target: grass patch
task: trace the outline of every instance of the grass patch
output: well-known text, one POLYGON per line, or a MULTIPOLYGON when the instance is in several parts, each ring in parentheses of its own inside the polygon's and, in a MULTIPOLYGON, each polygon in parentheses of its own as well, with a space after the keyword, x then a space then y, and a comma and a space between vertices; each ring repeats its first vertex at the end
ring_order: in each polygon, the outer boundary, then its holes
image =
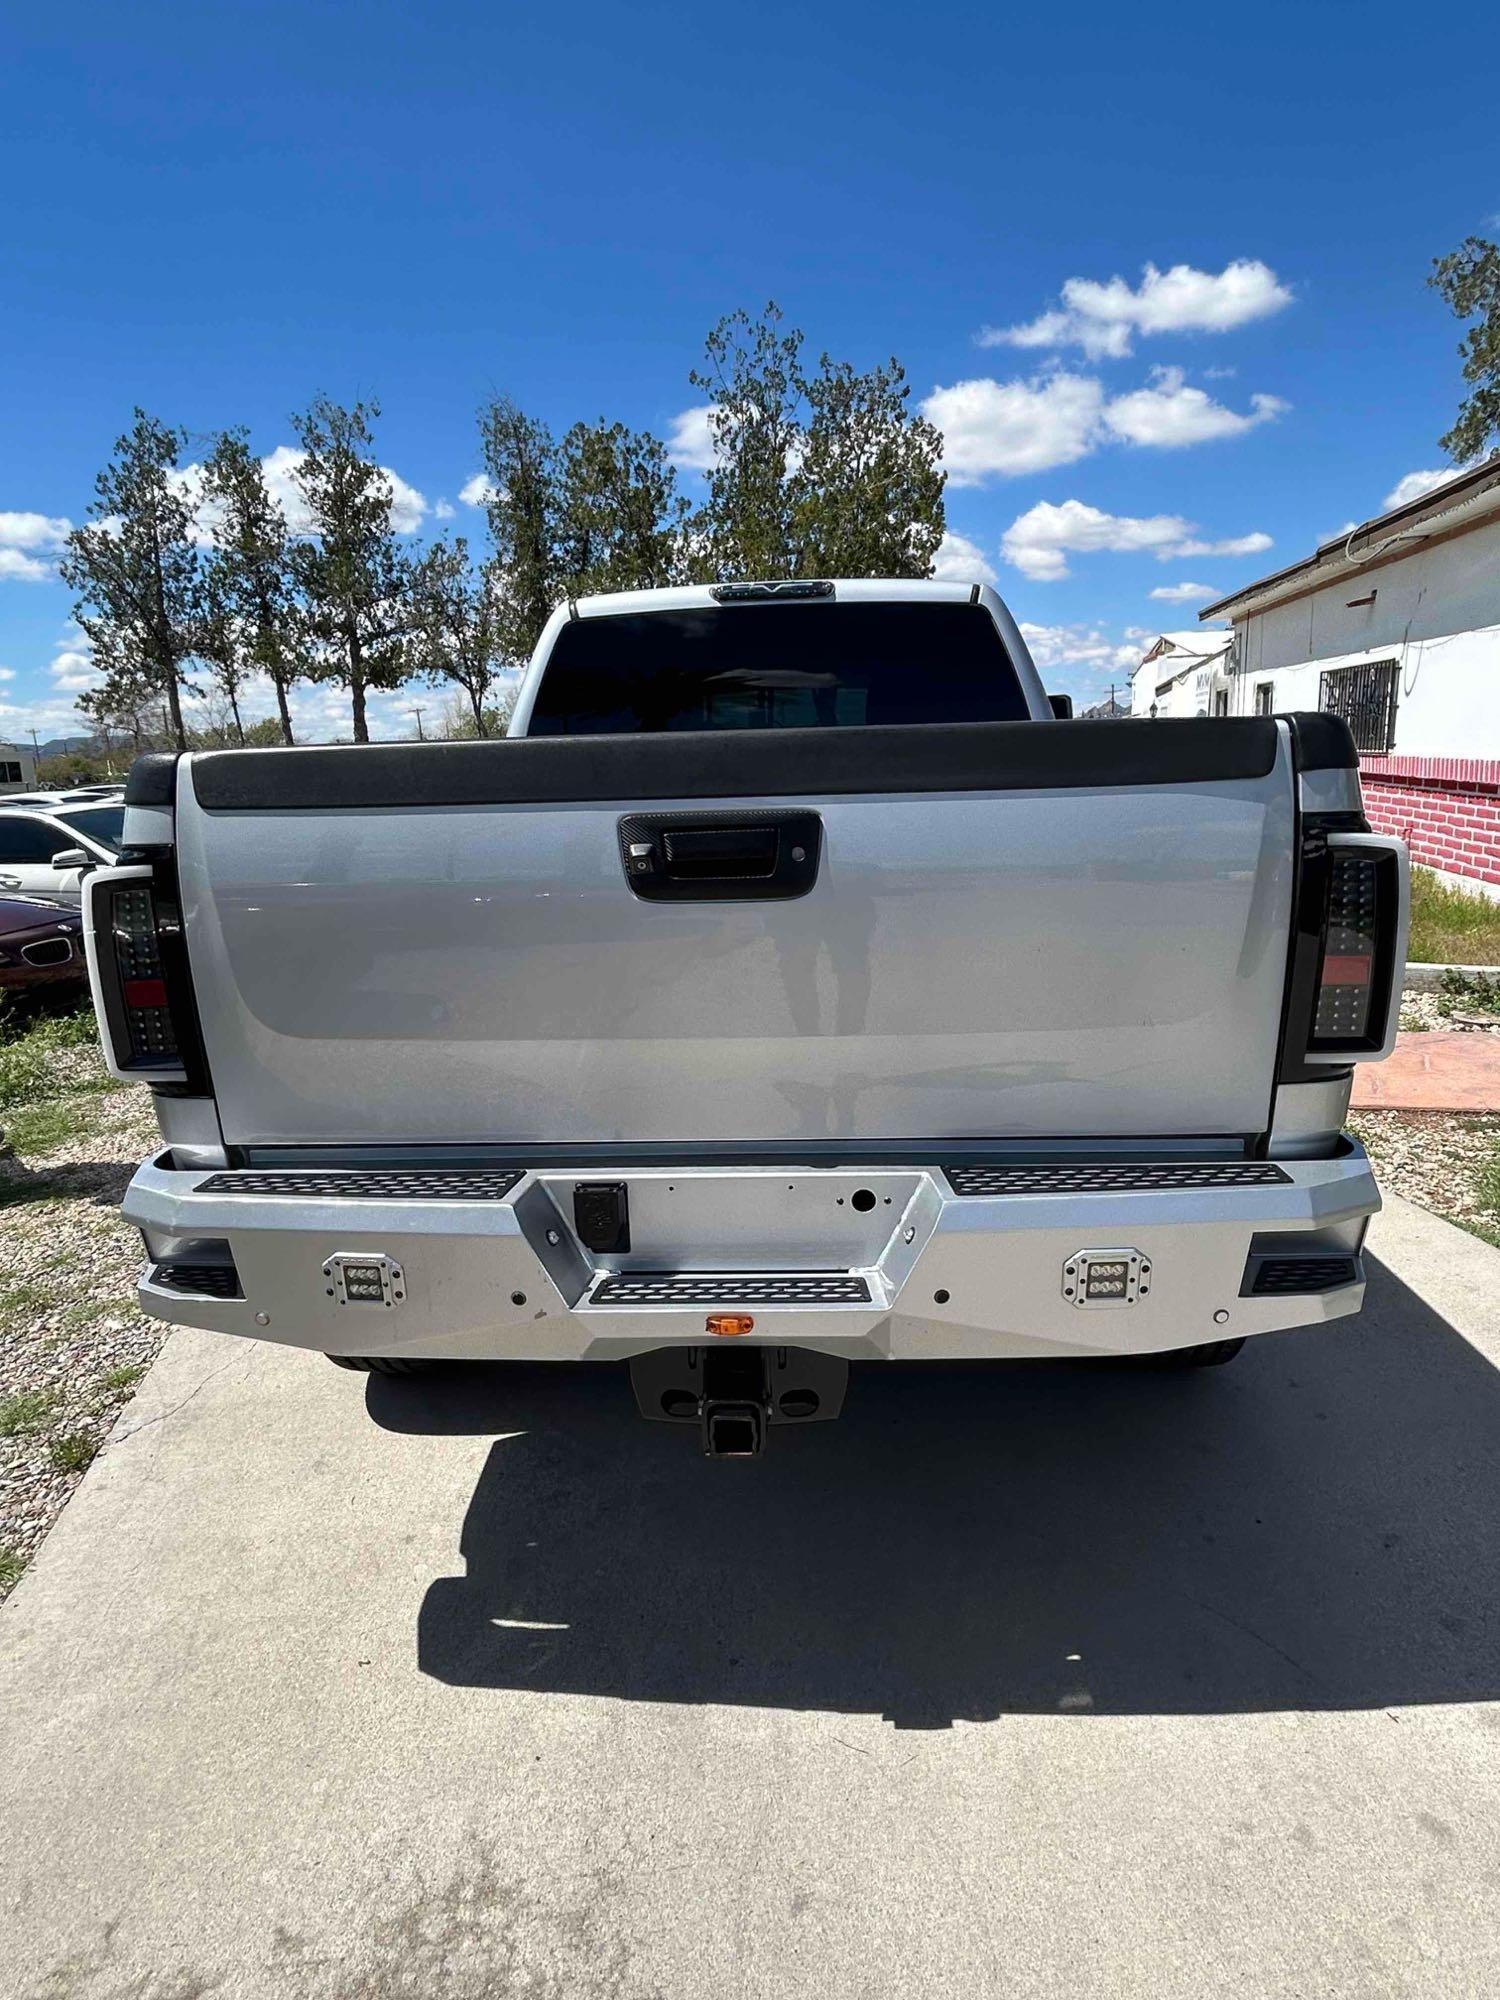
POLYGON ((78 1431, 65 1434, 52 1441, 49 1450, 49 1457, 54 1469, 64 1473, 82 1472, 90 1464, 98 1449, 98 1442, 90 1432, 78 1431))
POLYGON ((0 1334, 14 1320, 32 1317, 48 1309, 52 1302, 52 1296, 44 1287, 33 1284, 23 1284, 0 1292, 0 1334))
POLYGON ((101 1379, 101 1389, 111 1393, 118 1393, 133 1386, 148 1372, 145 1364, 127 1364, 108 1371, 101 1379))
POLYGON ((53 1414, 60 1399, 57 1391, 40 1389, 17 1392, 0 1400, 0 1436, 17 1436, 31 1434, 44 1428, 53 1414))
POLYGON ((20 1577, 25 1567, 25 1559, 18 1553, 7 1546, 0 1546, 0 1592, 8 1591, 20 1577))
POLYGON ((9 1006, 0 1009, 0 1110, 56 1096, 60 1090, 102 1092, 120 1087, 104 1069, 102 1063, 78 1063, 77 1052, 98 1050, 97 1028, 91 1005, 86 1001, 69 1013, 36 1012, 24 1014, 9 1006))
POLYGON ((91 1129, 92 1120, 83 1106, 69 1099, 55 1097, 13 1108, 6 1117, 4 1128, 6 1142, 22 1157, 46 1155, 83 1136, 91 1129))
POLYGON ((1441 883, 1430 870, 1414 867, 1411 872, 1411 926, 1408 959, 1420 963, 1453 963, 1500 966, 1500 902, 1441 883))

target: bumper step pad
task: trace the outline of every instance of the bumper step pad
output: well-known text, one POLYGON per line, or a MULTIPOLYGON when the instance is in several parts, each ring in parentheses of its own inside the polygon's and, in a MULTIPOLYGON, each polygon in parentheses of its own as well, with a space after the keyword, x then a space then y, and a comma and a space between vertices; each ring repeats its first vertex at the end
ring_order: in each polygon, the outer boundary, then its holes
POLYGON ((607 1276, 597 1283, 588 1299, 589 1305, 650 1306, 691 1306, 700 1304, 707 1308, 871 1304, 869 1284, 864 1277, 848 1273, 626 1272, 607 1276))
POLYGON ((340 1199, 439 1201, 494 1201, 504 1199, 522 1179, 522 1171, 509 1169, 299 1170, 244 1170, 219 1173, 199 1183, 194 1192, 254 1196, 283 1196, 296 1199, 340 1199))
POLYGON ((1057 1162, 999 1166, 954 1166, 943 1169, 957 1197, 972 1198, 1035 1194, 1050 1195, 1213 1189, 1290 1184, 1291 1176, 1271 1162, 1057 1162))

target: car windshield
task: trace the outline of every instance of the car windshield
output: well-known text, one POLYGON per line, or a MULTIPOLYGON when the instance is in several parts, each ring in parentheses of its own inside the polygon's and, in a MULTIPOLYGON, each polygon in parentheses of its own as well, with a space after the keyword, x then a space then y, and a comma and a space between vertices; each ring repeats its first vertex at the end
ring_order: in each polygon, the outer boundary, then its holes
POLYGON ((539 735, 1022 720, 1028 713, 1022 689, 996 626, 984 607, 966 603, 900 601, 719 606, 578 618, 560 630, 539 689, 528 733, 539 735))
POLYGON ((123 844, 124 805, 113 805, 71 809, 59 812, 55 816, 60 823, 85 835, 94 842, 117 853, 123 844))

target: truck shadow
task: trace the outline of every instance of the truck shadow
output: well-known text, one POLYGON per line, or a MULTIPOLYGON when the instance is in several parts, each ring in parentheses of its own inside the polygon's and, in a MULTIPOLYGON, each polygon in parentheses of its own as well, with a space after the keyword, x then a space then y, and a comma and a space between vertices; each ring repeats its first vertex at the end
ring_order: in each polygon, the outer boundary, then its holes
POLYGON ((369 1412, 388 1429, 442 1434, 499 1432, 462 1527, 465 1574, 432 1582, 416 1636, 421 1670, 452 1685, 880 1714, 902 1727, 936 1727, 1016 1713, 1217 1713, 1369 1707, 1500 1698, 1500 1456, 1500 1374, 1407 1287, 1373 1263, 1367 1311, 1357 1322, 1254 1342, 1230 1369, 1182 1373, 1102 1363, 856 1367, 842 1421, 778 1434, 758 1463, 704 1463, 693 1433, 638 1420, 623 1367, 468 1369, 423 1382, 371 1378, 369 1412))

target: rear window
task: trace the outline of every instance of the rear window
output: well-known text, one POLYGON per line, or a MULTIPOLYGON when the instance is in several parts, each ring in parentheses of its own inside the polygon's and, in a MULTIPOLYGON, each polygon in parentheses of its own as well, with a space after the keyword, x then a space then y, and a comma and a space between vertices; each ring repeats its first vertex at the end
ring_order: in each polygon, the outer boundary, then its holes
POLYGON ((538 692, 528 733, 536 736, 1026 719, 1028 713, 1018 680, 995 624, 983 607, 962 603, 821 603, 697 607, 585 618, 567 624, 557 638, 538 692))

